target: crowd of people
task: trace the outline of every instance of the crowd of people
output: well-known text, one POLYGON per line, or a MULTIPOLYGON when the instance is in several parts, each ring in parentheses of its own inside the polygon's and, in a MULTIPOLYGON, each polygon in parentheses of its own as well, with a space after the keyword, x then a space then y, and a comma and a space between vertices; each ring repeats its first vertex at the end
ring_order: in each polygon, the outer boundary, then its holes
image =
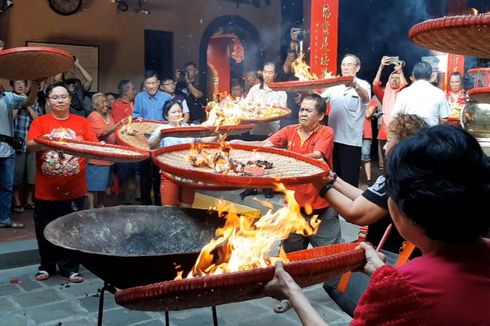
MULTIPOLYGON (((266 62, 259 73, 248 70, 240 80, 232 80, 229 95, 220 100, 224 103, 250 102, 259 105, 291 107, 292 117, 279 121, 256 123, 251 131, 229 142, 283 148, 325 162, 333 169, 327 179, 292 187, 304 218, 308 220, 317 215, 322 221, 317 233, 309 236, 293 234, 281 244, 286 252, 342 242, 339 216, 356 225, 369 227, 365 239, 372 245, 361 243, 367 262, 363 272, 352 273, 341 292, 342 279, 325 282, 324 287, 329 296, 346 312, 354 318, 353 324, 423 324, 432 317, 432 324, 484 324, 478 311, 490 300, 490 243, 482 237, 488 234, 489 219, 484 206, 490 194, 490 166, 477 141, 460 127, 446 125, 449 117, 458 117, 464 104, 461 73, 451 73, 447 94, 431 83, 432 67, 426 61, 414 64, 408 83, 401 62, 396 62, 384 88, 381 81, 382 72, 394 63, 384 56, 372 84, 358 77, 362 62, 355 54, 346 54, 340 62, 341 76, 353 76, 352 82, 327 88, 321 94, 274 91, 268 85, 276 80, 294 78, 293 60, 298 57, 294 34, 285 63, 266 62), (372 121, 378 121, 377 139, 383 149, 384 173, 373 182, 371 169, 372 121), (364 191, 359 188, 361 166, 364 166, 368 187, 364 191), (399 255, 406 239, 413 245, 408 254, 399 255), (382 235, 389 236, 377 253, 372 246, 380 246, 382 235)), ((11 80, 12 92, 2 91, 0 99, 0 228, 24 228, 23 224, 13 221, 10 213, 32 208, 41 263, 35 279, 43 282, 58 272, 69 282, 81 282, 85 279, 79 272, 79 263, 73 253, 50 244, 45 238, 43 231, 48 223, 59 217, 78 210, 104 207, 106 193, 115 176, 119 182, 120 204, 133 204, 136 199, 130 195, 130 186, 133 182, 139 190, 141 204, 192 207, 195 191, 177 184, 149 159, 139 163, 113 163, 101 160, 89 160, 50 150, 35 142, 35 138, 46 135, 97 142, 116 143, 114 131, 131 118, 166 122, 148 137, 150 149, 185 143, 215 141, 213 137, 199 139, 166 137, 160 134, 161 129, 203 123, 206 119, 207 97, 200 84, 197 64, 188 62, 172 76, 162 78, 154 71, 145 71, 139 93, 136 81, 120 80, 116 93, 89 93, 93 81, 77 59, 74 64, 84 78, 79 80, 69 73, 56 76, 55 82, 45 87, 38 81, 11 80), (20 189, 25 189, 24 205, 20 189)), ((266 293, 280 299, 288 298, 304 324, 318 325, 324 323, 279 261, 273 280, 265 288, 266 293)), ((241 196, 256 194, 258 190, 246 190, 241 196)), ((264 190, 265 197, 273 196, 272 189, 264 190)))

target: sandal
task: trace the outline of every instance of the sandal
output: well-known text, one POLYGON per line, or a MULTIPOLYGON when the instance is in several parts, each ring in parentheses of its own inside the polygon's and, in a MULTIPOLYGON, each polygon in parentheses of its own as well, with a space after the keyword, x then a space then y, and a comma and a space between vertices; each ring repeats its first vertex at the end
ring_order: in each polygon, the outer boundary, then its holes
POLYGON ((27 209, 32 210, 36 207, 34 207, 34 203, 27 203, 24 208, 27 209))
POLYGON ((24 208, 20 205, 15 205, 13 209, 13 211, 18 213, 22 213, 24 212, 24 208))
POLYGON ((66 281, 73 283, 80 283, 84 281, 85 280, 83 276, 80 273, 76 272, 70 272, 68 275, 63 277, 66 281))
POLYGON ((35 279, 38 281, 45 281, 49 279, 50 278, 50 274, 47 271, 43 270, 39 270, 35 275, 35 279))
POLYGON ((0 228, 6 228, 21 229, 25 227, 25 225, 21 223, 14 222, 12 221, 11 223, 7 224, 0 223, 0 228))

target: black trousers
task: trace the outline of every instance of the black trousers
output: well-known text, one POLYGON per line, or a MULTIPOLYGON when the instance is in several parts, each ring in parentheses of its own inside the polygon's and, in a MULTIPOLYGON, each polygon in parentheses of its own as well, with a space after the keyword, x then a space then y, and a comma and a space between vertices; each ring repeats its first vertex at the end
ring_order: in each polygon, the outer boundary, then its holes
POLYGON ((34 220, 35 230, 41 262, 39 269, 47 272, 52 275, 56 272, 56 266, 58 266, 59 270, 62 275, 67 276, 72 272, 79 272, 79 261, 74 252, 54 245, 47 240, 44 235, 44 231, 47 225, 58 218, 78 210, 83 209, 84 203, 84 197, 75 200, 55 201, 50 201, 35 199, 34 220))
POLYGON ((140 187, 141 205, 152 205, 161 206, 160 183, 160 169, 150 160, 152 159, 148 159, 140 162, 140 187), (152 201, 151 194, 152 188, 154 195, 154 202, 152 201))
POLYGON ((361 162, 361 147, 342 144, 334 142, 333 157, 333 168, 337 175, 345 181, 354 186, 354 187, 358 187, 361 162))

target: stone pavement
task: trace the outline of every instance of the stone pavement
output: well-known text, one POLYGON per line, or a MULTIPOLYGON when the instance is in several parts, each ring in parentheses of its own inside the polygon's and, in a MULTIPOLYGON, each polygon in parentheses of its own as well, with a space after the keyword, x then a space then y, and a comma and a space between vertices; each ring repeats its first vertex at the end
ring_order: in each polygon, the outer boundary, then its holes
MULTIPOLYGON (((101 280, 88 271, 82 268, 86 281, 79 284, 68 283, 57 275, 52 276, 47 282, 36 282, 33 277, 37 269, 36 261, 33 257, 37 247, 35 240, 0 242, 0 325, 17 326, 37 325, 42 326, 75 326, 96 325, 99 297, 99 292, 103 285, 101 280)), ((217 306, 218 325, 300 325, 299 319, 292 310, 282 314, 273 313, 273 306, 278 302, 270 297, 256 300, 217 306)), ((165 325, 164 313, 150 312, 130 311, 116 304, 111 293, 106 292, 104 308, 104 325, 112 326, 139 325, 144 326, 165 325)), ((328 297, 320 285, 304 289, 312 303, 330 325, 347 325, 351 319, 338 308, 328 297)), ((201 308, 169 313, 171 325, 213 325, 212 312, 210 308, 201 308)), ((256 199, 249 197, 242 202, 239 198, 239 191, 228 191, 224 197, 232 201, 257 208, 262 207, 257 200, 265 200, 260 194, 256 199)), ((344 240, 350 241, 356 238, 357 228, 343 220, 342 229, 344 240)), ((270 202, 277 206, 282 206, 283 198, 277 194, 270 202)), ((220 193, 206 192, 208 195, 220 197, 220 193)))

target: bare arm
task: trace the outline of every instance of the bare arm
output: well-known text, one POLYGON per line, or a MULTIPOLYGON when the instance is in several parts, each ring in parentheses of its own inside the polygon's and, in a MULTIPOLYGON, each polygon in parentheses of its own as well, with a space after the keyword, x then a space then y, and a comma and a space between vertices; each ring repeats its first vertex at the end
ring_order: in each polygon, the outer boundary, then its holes
POLYGON ((373 83, 380 83, 381 81, 381 75, 383 70, 386 65, 388 65, 386 57, 382 57, 378 70, 374 79, 373 83))
POLYGON ((325 198, 338 212, 343 217, 349 222, 358 225, 369 225, 376 222, 388 214, 387 210, 373 203, 360 194, 356 199, 351 199, 334 188, 330 190, 326 193, 325 198))
MULTIPOLYGON (((315 159, 323 160, 324 158, 324 156, 322 152, 318 151, 314 151, 314 152, 306 154, 303 154, 304 156, 309 157, 315 159)), ((271 144, 272 146, 272 143, 271 144)))
POLYGON ((38 143, 33 140, 28 140, 27 143, 26 142, 28 152, 36 152, 43 149, 43 145, 42 145, 38 143))
POLYGON ((75 58, 75 62, 74 63, 75 67, 79 70, 84 78, 83 86, 86 91, 89 91, 91 87, 93 82, 93 78, 92 77, 83 67, 80 63, 78 58, 75 58))
POLYGON ((276 261, 274 278, 264 286, 264 292, 270 296, 280 300, 284 299, 288 299, 298 315, 303 325, 307 326, 312 325, 318 326, 327 325, 326 323, 312 306, 308 299, 304 294, 299 286, 293 279, 284 269, 284 264, 280 261, 276 261))
POLYGON ((114 132, 119 126, 125 123, 126 119, 124 119, 111 126, 110 126, 103 131, 99 136, 99 138, 104 139, 114 132))
POLYGON ((188 80, 186 76, 186 82, 190 92, 196 98, 202 98, 204 95, 204 93, 198 89, 195 85, 188 80))
POLYGON ((353 85, 354 90, 356 91, 360 98, 362 103, 366 103, 369 102, 370 98, 368 91, 363 88, 356 82, 354 82, 353 85))

